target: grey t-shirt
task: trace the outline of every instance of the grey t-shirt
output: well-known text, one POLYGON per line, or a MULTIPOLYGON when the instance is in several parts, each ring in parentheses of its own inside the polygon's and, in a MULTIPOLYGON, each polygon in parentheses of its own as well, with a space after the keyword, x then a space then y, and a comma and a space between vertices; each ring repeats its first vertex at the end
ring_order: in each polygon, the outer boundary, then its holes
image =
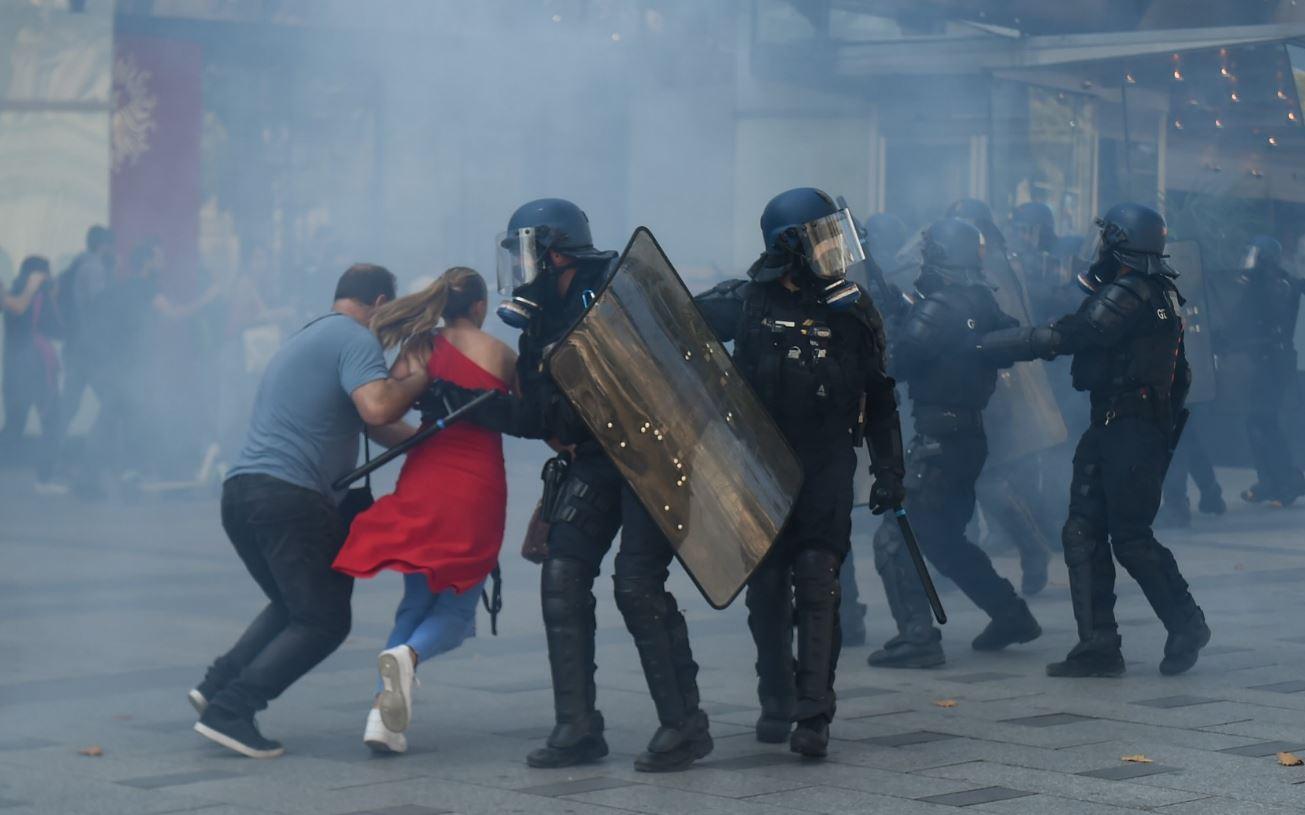
POLYGON ((387 378, 388 372, 380 343, 369 330, 347 315, 333 313, 310 323, 291 338, 273 356, 259 384, 246 441, 228 477, 245 474, 263 474, 319 492, 337 502, 343 496, 329 486, 356 466, 359 436, 364 427, 350 394, 365 383, 387 378))

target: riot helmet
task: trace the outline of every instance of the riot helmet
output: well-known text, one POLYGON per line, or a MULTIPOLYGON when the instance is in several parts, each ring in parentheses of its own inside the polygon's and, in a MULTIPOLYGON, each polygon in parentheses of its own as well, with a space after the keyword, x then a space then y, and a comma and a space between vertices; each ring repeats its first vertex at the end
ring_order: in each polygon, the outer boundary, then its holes
POLYGON ((605 257, 593 247, 588 218, 578 206, 564 199, 548 198, 534 200, 519 207, 512 215, 506 229, 496 238, 498 292, 512 295, 512 299, 501 304, 497 312, 502 320, 513 327, 523 327, 540 306, 541 295, 532 293, 532 288, 547 272, 564 270, 552 268, 548 253, 555 252, 577 260, 605 257))
POLYGON ((775 280, 794 267, 804 269, 820 282, 843 279, 849 267, 865 259, 855 224, 849 210, 840 207, 823 191, 812 188, 796 188, 777 195, 768 203, 761 216, 760 223, 766 248, 765 262, 754 265, 751 276, 760 283, 775 280))
POLYGON ((956 218, 970 222, 979 229, 984 239, 987 252, 996 252, 1004 255, 1006 248, 1005 237, 994 221, 990 207, 984 201, 974 198, 962 198, 953 203, 944 215, 948 218, 956 218))
POLYGON ((962 198, 950 205, 944 216, 948 218, 957 218, 970 221, 977 226, 994 223, 990 207, 984 201, 974 198, 962 198))
POLYGON ((1079 282, 1088 291, 1093 292, 1116 278, 1120 270, 1125 267, 1144 273, 1155 273, 1173 277, 1178 275, 1164 262, 1167 231, 1165 220, 1157 211, 1135 202, 1114 205, 1105 215, 1095 221, 1098 231, 1089 235, 1082 248, 1081 259, 1088 264, 1087 270, 1079 276, 1079 282))
POLYGON ((820 301, 833 308, 846 308, 860 300, 861 288, 845 277, 850 268, 866 259, 856 224, 849 210, 839 206, 826 192, 813 188, 796 188, 777 195, 765 207, 760 220, 766 250, 747 272, 751 279, 763 283, 775 281, 790 273, 794 283, 805 289, 815 288, 820 301))
POLYGON ((1270 272, 1279 268, 1283 251, 1281 243, 1273 237, 1266 235, 1256 235, 1249 243, 1244 254, 1241 269, 1245 272, 1270 272))
POLYGON ((1027 202, 1016 207, 1011 216, 1012 235, 1024 246, 1046 252, 1050 252, 1056 242, 1054 213, 1046 204, 1038 202, 1027 202))
POLYGON ((935 222, 925 229, 921 235, 920 252, 921 273, 916 282, 917 291, 926 296, 946 286, 973 283, 981 279, 985 246, 983 234, 972 222, 955 217, 949 217, 935 222))

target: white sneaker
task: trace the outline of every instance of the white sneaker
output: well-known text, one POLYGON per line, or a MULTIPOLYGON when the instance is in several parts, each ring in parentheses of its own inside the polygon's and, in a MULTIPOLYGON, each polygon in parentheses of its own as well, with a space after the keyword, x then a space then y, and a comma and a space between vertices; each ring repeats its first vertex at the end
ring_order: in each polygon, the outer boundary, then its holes
POLYGON ((208 701, 198 689, 192 689, 187 693, 188 700, 193 708, 202 716, 205 712, 208 706, 208 701))
POLYGON ((412 692, 415 672, 410 649, 404 644, 381 652, 378 657, 378 666, 383 686, 378 702, 381 717, 386 727, 393 732, 401 733, 409 727, 412 707, 412 692))
POLYGON ((395 732, 386 727, 379 709, 373 707, 368 714, 363 740, 365 745, 377 753, 404 753, 407 749, 406 737, 403 733, 395 732))

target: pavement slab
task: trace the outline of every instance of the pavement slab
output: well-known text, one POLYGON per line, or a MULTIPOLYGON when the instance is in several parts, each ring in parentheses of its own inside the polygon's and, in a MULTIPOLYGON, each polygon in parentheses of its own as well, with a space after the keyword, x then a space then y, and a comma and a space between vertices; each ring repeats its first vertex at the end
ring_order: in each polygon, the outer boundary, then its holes
MULTIPOLYGON (((555 771, 529 769, 523 756, 546 738, 554 724, 547 656, 539 614, 538 568, 514 557, 503 558, 505 606, 496 638, 482 615, 478 636, 421 667, 407 755, 376 758, 360 742, 374 688, 376 657, 388 633, 402 582, 392 573, 356 583, 353 631, 342 647, 259 715, 261 729, 288 747, 283 758, 257 762, 231 754, 195 735, 185 694, 264 602, 223 536, 214 499, 189 497, 134 507, 34 496, 20 474, 0 469, 0 512, 7 567, 0 586, 0 812, 4 815, 466 815, 524 813, 535 815, 848 813, 926 815, 964 810, 1015 815, 1101 815, 1146 812, 1180 815, 1285 815, 1305 812, 1305 768, 1279 767, 1274 754, 1305 749, 1305 639, 1290 625, 1305 572, 1305 509, 1274 513, 1234 503, 1223 518, 1196 517, 1191 530, 1163 530, 1216 634, 1192 672, 1164 678, 1156 670, 1166 635, 1136 585, 1120 571, 1118 608, 1128 672, 1115 680, 1051 680, 1043 670, 1075 643, 1063 563, 1051 564, 1051 583, 1029 604, 1045 629, 1041 639, 997 653, 974 653, 968 644, 988 620, 957 592, 944 594, 951 620, 942 631, 949 662, 937 671, 872 670, 864 658, 894 633, 867 545, 874 521, 858 511, 856 552, 870 645, 843 650, 836 685, 838 705, 828 760, 816 763, 755 740, 756 683, 743 603, 713 611, 677 567, 669 584, 687 617, 716 750, 686 773, 648 775, 631 766, 659 725, 637 658, 605 579, 597 583, 598 705, 604 711, 611 754, 598 764, 555 771), (1120 756, 1141 753, 1153 764, 1127 764, 1120 756)), ((534 447, 508 443, 513 495, 535 492, 542 456, 534 447)), ((530 508, 511 504, 506 539, 519 541, 530 508)), ((1015 558, 1001 553, 993 561, 1000 574, 1019 581, 1015 558)), ((1249 474, 1220 471, 1230 486, 1249 474)))

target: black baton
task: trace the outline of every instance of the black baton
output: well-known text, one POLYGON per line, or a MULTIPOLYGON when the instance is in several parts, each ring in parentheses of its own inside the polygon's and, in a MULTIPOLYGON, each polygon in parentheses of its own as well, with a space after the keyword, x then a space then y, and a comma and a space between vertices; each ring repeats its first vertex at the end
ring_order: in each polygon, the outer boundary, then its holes
POLYGON ((405 441, 389 449, 381 455, 337 480, 331 485, 334 490, 343 490, 356 481, 368 475, 389 462, 402 455, 465 416, 468 412, 491 398, 497 391, 487 390, 457 409, 423 429, 405 441))
POLYGON ((904 539, 909 553, 912 560, 937 622, 941 625, 947 622, 946 614, 927 567, 919 548, 918 542, 908 520, 906 510, 901 507, 897 507, 892 510, 904 539))

